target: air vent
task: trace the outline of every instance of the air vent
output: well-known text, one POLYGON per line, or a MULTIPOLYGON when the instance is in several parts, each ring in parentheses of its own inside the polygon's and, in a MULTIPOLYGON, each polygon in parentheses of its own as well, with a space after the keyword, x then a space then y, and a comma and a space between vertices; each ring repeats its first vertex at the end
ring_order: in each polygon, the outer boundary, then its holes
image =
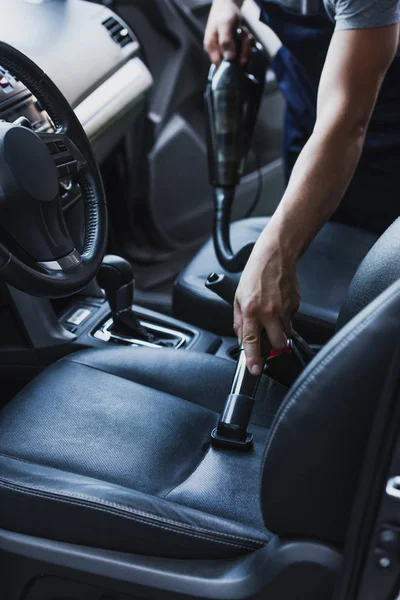
POLYGON ((109 33, 112 39, 122 47, 122 48, 133 42, 133 39, 131 34, 127 28, 114 18, 110 17, 102 23, 109 33))

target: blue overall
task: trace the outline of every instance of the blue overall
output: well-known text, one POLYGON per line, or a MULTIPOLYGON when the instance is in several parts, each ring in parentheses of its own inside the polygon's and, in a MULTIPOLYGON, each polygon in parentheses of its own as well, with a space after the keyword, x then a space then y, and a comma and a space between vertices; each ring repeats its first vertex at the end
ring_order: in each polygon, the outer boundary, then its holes
MULTIPOLYGON (((334 25, 321 6, 321 14, 310 16, 300 15, 269 1, 257 0, 262 8, 261 18, 279 37, 283 44, 272 65, 280 88, 287 101, 284 133, 283 156, 287 180, 299 154, 312 132, 315 122, 318 85, 327 52, 334 29, 334 25)), ((400 213, 400 56, 397 55, 388 72, 382 87, 368 131, 364 149, 357 170, 342 202, 333 219, 379 233, 383 232, 400 213)))

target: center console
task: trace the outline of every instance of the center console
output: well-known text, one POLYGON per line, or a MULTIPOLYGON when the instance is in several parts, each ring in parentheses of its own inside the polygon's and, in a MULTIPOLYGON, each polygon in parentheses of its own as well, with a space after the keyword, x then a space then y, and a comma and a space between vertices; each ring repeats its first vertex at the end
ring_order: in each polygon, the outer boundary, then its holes
POLYGON ((143 329, 154 339, 149 341, 138 336, 120 333, 115 331, 113 317, 109 318, 93 331, 94 338, 104 342, 137 347, 141 347, 162 348, 167 347, 175 349, 187 348, 192 340, 192 334, 187 330, 176 330, 146 318, 146 316, 135 313, 143 329))
POLYGON ((76 342, 88 346, 121 345, 135 347, 184 349, 194 349, 207 352, 214 352, 220 344, 219 338, 158 313, 134 306, 135 296, 135 277, 130 263, 119 256, 108 255, 104 259, 97 276, 97 281, 92 283, 92 295, 97 292, 98 296, 87 296, 71 302, 59 320, 61 326, 76 337, 76 342))
POLYGON ((139 306, 132 306, 131 311, 142 329, 142 333, 124 332, 116 326, 109 303, 104 297, 94 296, 79 296, 72 299, 59 318, 60 325, 74 336, 73 347, 70 351, 88 347, 103 348, 118 345, 130 346, 134 348, 144 347, 153 348, 169 348, 210 353, 215 353, 221 347, 221 339, 215 335, 174 319, 170 317, 139 306))
POLYGON ((115 313, 100 286, 94 280, 83 292, 65 299, 51 300, 31 296, 0 281, 0 378, 2 382, 2 396, 0 403, 10 399, 43 369, 57 360, 71 353, 90 348, 104 349, 119 345, 130 346, 132 350, 132 361, 135 361, 135 351, 140 348, 171 348, 180 351, 194 351, 218 355, 231 359, 229 352, 236 344, 235 339, 223 339, 211 333, 158 312, 132 304, 134 300, 133 294, 129 302, 129 310, 136 325, 137 329, 124 330, 119 323, 115 321, 115 313))

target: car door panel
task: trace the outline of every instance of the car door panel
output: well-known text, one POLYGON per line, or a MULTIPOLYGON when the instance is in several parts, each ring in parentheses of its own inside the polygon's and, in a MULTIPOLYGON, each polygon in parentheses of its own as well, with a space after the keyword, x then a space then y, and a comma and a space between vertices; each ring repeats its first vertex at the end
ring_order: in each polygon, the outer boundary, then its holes
MULTIPOLYGON (((212 192, 208 182, 203 96, 209 65, 202 42, 211 2, 205 0, 116 0, 115 9, 130 26, 139 39, 143 54, 154 80, 153 91, 148 106, 147 117, 151 133, 147 151, 147 186, 146 201, 147 214, 157 234, 159 243, 177 251, 196 247, 211 233, 213 212, 212 192)), ((250 153, 242 185, 238 192, 234 213, 234 219, 244 217, 252 206, 262 180, 263 186, 255 214, 270 214, 280 199, 284 187, 280 154, 284 103, 271 72, 269 72, 253 147, 250 153)))

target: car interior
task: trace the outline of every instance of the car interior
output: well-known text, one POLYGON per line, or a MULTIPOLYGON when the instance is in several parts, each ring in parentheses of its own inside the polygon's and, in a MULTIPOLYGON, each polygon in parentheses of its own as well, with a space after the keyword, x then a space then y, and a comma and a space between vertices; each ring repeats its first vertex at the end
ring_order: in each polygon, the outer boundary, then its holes
MULTIPOLYGON (((208 177, 205 90, 210 65, 201 44, 212 0, 0 0, 3 17, 0 21, 0 384, 0 597, 9 600, 111 600, 162 599, 325 600, 332 598, 340 575, 350 518, 372 426, 381 399, 396 394, 392 373, 400 328, 400 218, 381 234, 334 220, 321 230, 298 265, 302 299, 287 352, 274 354, 264 342, 265 370, 260 378, 250 376, 232 327, 232 302, 240 274, 222 267, 212 234, 214 211, 212 189, 208 177)), ((285 105, 268 61, 269 29, 259 23, 256 2, 245 0, 244 17, 267 60, 255 132, 233 206, 229 234, 233 253, 256 241, 281 199, 285 184, 280 154, 285 105)))

